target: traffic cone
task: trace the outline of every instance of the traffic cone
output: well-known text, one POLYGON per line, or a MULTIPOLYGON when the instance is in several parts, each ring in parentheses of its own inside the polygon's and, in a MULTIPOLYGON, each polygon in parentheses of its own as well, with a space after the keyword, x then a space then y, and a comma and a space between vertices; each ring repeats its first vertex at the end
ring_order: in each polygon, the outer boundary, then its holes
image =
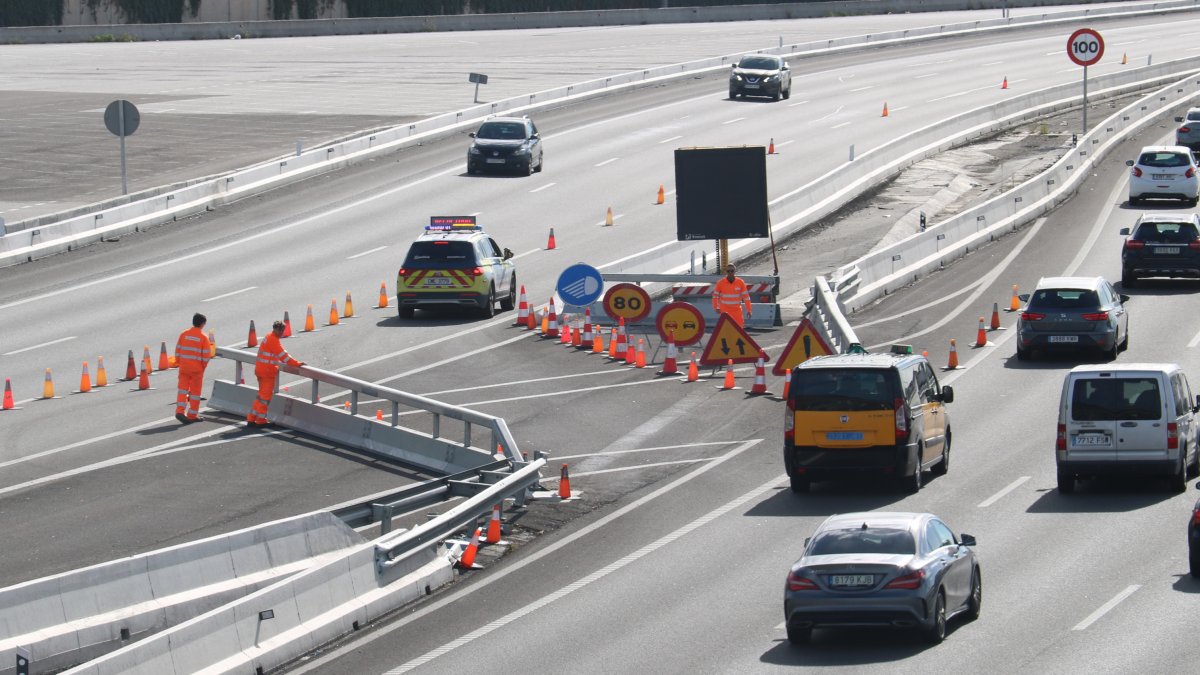
POLYGON ((884 103, 882 112, 881 117, 888 117, 889 115, 888 107, 886 101, 884 103))
POLYGON ((787 401, 790 391, 790 374, 784 376, 784 383, 783 392, 781 396, 782 400, 787 401))
POLYGON ((536 329, 537 325, 537 320, 534 312, 531 310, 529 313, 527 322, 526 327, 527 330, 532 330, 536 329))
POLYGON ((576 342, 576 348, 590 348, 594 343, 593 332, 590 315, 590 308, 585 308, 583 331, 579 341, 576 342))
POLYGON ((660 184, 657 195, 656 205, 663 205, 665 202, 665 198, 664 185, 660 184))
POLYGON ((617 331, 615 351, 609 353, 617 359, 623 359, 626 349, 627 337, 626 337, 624 317, 619 317, 617 331))
POLYGON ((998 330, 1000 327, 1000 318, 999 314, 998 303, 994 303, 992 315, 991 314, 990 330, 998 330))
POLYGON ((307 312, 305 321, 304 332, 312 332, 315 328, 314 324, 314 320, 312 314, 312 306, 310 302, 307 306, 307 312))
POLYGON ((773 140, 771 137, 768 149, 767 154, 775 154, 775 148, 773 140))
POLYGON ((1122 62, 1121 60, 1121 65, 1127 65, 1128 61, 1127 58, 1127 53, 1123 53, 1122 62))
POLYGON ((571 346, 572 341, 572 329, 570 324, 563 319, 559 336, 560 338, 559 344, 571 346))
POLYGON ((13 394, 12 392, 10 379, 6 378, 2 409, 5 410, 9 410, 14 409, 15 405, 13 394))
POLYGON ((980 348, 986 346, 987 343, 987 339, 984 322, 984 317, 979 317, 979 324, 976 342, 974 346, 976 348, 980 348))
POLYGON ((336 304, 336 299, 331 299, 331 305, 328 325, 339 325, 339 317, 338 310, 336 304))
POLYGON ((644 339, 640 338, 638 340, 638 345, 635 357, 635 368, 645 368, 646 364, 646 356, 644 348, 644 339))
POLYGON ((210 359, 216 357, 217 345, 214 331, 209 331, 208 335, 210 346, 209 355, 210 359))
POLYGON ((1002 83, 1001 89, 1004 90, 1009 88, 1008 85, 1007 77, 1005 76, 1002 83))
POLYGON ((343 318, 352 318, 354 315, 351 293, 347 290, 343 312, 343 318))
POLYGON ((494 505, 491 517, 489 521, 487 533, 485 541, 488 544, 497 544, 501 542, 502 535, 501 528, 501 504, 494 505))
POLYGON ((581 328, 577 327, 572 330, 571 341, 571 345, 576 349, 580 349, 584 348, 583 332, 581 328))
POLYGON ((946 369, 949 370, 957 369, 959 366, 959 362, 956 347, 956 339, 950 339, 950 349, 948 363, 946 369))
POLYGON ((686 382, 694 382, 698 380, 698 365, 694 350, 691 354, 686 382))
POLYGON ((604 226, 613 226, 613 215, 611 206, 607 208, 604 226))
POLYGON ((727 368, 723 384, 721 389, 726 390, 731 390, 736 388, 735 383, 735 376, 733 368, 733 360, 729 359, 727 362, 727 368))
POLYGON ((599 354, 604 353, 605 349, 603 340, 602 331, 598 330, 594 333, 592 344, 592 353, 599 354))
POLYGON ((54 386, 52 378, 51 369, 46 367, 44 380, 43 397, 45 399, 52 399, 55 397, 54 392, 54 386))
POLYGON ((386 290, 386 282, 381 282, 380 292, 379 293, 378 308, 387 308, 389 303, 388 296, 386 290))
POLYGON ((103 358, 102 356, 98 356, 97 376, 96 387, 101 388, 107 386, 107 378, 103 358))
POLYGON ((285 310, 284 317, 284 333, 282 337, 287 338, 292 336, 292 326, 290 320, 289 312, 285 310))
POLYGON ((529 308, 525 288, 522 284, 520 288, 518 314, 513 326, 520 326, 528 324, 529 314, 529 308))
POLYGON ((149 351, 149 347, 144 345, 143 359, 142 360, 144 369, 150 372, 153 372, 149 351))
POLYGON ((556 246, 556 242, 553 228, 551 226, 550 230, 546 250, 555 250, 556 246))
POLYGON ((158 370, 167 370, 171 367, 166 345, 164 340, 160 347, 160 352, 158 370))
POLYGON ((258 337, 257 339, 255 324, 252 319, 250 322, 248 337, 247 342, 247 348, 257 347, 258 343, 258 337))
POLYGON ((459 567, 465 569, 472 569, 475 565, 475 561, 478 549, 478 544, 481 533, 481 528, 476 527, 466 549, 463 552, 458 562, 459 567))
POLYGON ((633 365, 636 361, 636 350, 635 346, 631 340, 626 342, 626 348, 624 354, 624 365, 633 365))
POLYGON ((1018 285, 1013 285, 1012 289, 1012 293, 1010 301, 1010 305, 1008 311, 1013 312, 1020 310, 1020 300, 1018 296, 1018 285))
POLYGON ((377 410, 375 418, 378 422, 383 420, 383 416, 382 409, 377 408, 377 410))
POLYGON ((88 368, 88 364, 85 360, 83 363, 82 372, 79 390, 79 393, 87 393, 91 391, 92 387, 88 368))
POLYGON ((755 366, 755 373, 754 382, 749 393, 751 395, 765 395, 769 394, 765 380, 765 366, 764 359, 760 356, 757 360, 755 366))
POLYGON ((149 377, 149 370, 144 363, 140 374, 138 384, 138 390, 146 390, 150 388, 149 377))
POLYGON ((547 321, 544 325, 545 329, 542 336, 550 338, 559 337, 560 331, 553 296, 549 302, 548 316, 547 321))
POLYGON ((540 335, 544 336, 548 333, 549 329, 549 316, 548 312, 539 312, 540 316, 538 323, 540 327, 539 332, 540 335))
POLYGON ((667 350, 662 369, 657 373, 660 375, 673 375, 678 373, 677 362, 677 352, 673 337, 673 331, 669 331, 667 339, 667 350))
POLYGON ((618 358, 619 338, 619 330, 614 326, 611 330, 609 346, 607 352, 608 358, 615 360, 618 358))
POLYGON ((558 491, 558 496, 562 499, 571 499, 571 491, 568 466, 565 462, 561 467, 560 481, 558 491))
POLYGON ((132 349, 129 349, 128 356, 127 371, 124 379, 127 381, 131 381, 138 378, 136 364, 134 358, 132 349))

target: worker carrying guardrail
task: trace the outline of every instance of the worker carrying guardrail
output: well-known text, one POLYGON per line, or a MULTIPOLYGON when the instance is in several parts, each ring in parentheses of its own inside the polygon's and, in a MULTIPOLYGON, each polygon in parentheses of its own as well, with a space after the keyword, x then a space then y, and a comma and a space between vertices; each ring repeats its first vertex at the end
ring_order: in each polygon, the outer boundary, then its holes
POLYGON ((204 420, 198 414, 203 386, 203 377, 205 369, 210 359, 211 349, 210 341, 203 331, 207 321, 206 316, 200 313, 195 313, 192 320, 192 327, 182 332, 179 336, 175 349, 175 355, 178 366, 177 401, 175 416, 181 423, 188 424, 204 420))
POLYGON ((270 334, 260 343, 255 368, 255 373, 259 386, 257 396, 247 417, 247 423, 251 426, 265 426, 269 423, 266 417, 270 401, 274 393, 280 367, 285 364, 295 367, 306 365, 295 359, 285 350, 280 341, 285 329, 285 324, 281 321, 275 321, 270 334))
POLYGON ((732 262, 725 266, 726 277, 715 284, 713 294, 713 307, 720 314, 727 314, 741 327, 744 323, 742 304, 746 305, 746 317, 752 316, 752 306, 746 283, 736 276, 736 267, 732 262))

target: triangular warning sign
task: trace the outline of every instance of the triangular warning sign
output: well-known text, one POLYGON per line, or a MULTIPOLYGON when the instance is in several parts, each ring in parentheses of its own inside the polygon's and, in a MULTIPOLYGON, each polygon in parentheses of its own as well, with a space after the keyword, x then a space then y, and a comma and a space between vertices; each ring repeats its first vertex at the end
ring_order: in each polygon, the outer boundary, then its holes
POLYGON ((705 366, 725 365, 730 359, 735 363, 753 363, 761 357, 767 362, 771 359, 748 334, 727 314, 721 314, 705 347, 698 364, 705 366))
POLYGON ((778 376, 787 375, 793 367, 813 357, 833 354, 834 352, 817 332, 809 319, 805 318, 800 323, 785 348, 777 363, 773 366, 772 373, 778 376))

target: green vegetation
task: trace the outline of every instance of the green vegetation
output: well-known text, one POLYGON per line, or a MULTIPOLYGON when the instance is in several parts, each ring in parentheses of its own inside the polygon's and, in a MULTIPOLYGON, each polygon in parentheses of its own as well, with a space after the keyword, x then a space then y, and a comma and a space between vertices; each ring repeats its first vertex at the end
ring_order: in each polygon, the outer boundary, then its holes
POLYGON ((124 33, 119 35, 109 34, 100 34, 92 36, 89 41, 92 42, 133 42, 137 40, 132 34, 124 33))

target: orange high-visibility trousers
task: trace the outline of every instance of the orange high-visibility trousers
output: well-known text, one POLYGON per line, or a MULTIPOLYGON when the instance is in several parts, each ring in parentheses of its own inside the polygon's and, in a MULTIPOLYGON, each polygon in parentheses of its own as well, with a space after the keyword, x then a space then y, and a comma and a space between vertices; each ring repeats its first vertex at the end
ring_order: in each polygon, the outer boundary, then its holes
POLYGON ((268 421, 266 417, 269 404, 274 394, 277 377, 277 373, 267 376, 258 375, 258 379, 259 387, 256 399, 252 405, 251 411, 247 416, 247 421, 256 424, 266 424, 268 421))
POLYGON ((186 414, 189 419, 197 419, 202 392, 204 370, 185 369, 181 367, 178 373, 178 384, 177 403, 175 411, 176 416, 185 414, 185 405, 187 409, 186 414))
POLYGON ((740 303, 733 305, 719 305, 717 308, 719 314, 728 314, 733 321, 739 326, 744 326, 744 319, 742 306, 740 303))

